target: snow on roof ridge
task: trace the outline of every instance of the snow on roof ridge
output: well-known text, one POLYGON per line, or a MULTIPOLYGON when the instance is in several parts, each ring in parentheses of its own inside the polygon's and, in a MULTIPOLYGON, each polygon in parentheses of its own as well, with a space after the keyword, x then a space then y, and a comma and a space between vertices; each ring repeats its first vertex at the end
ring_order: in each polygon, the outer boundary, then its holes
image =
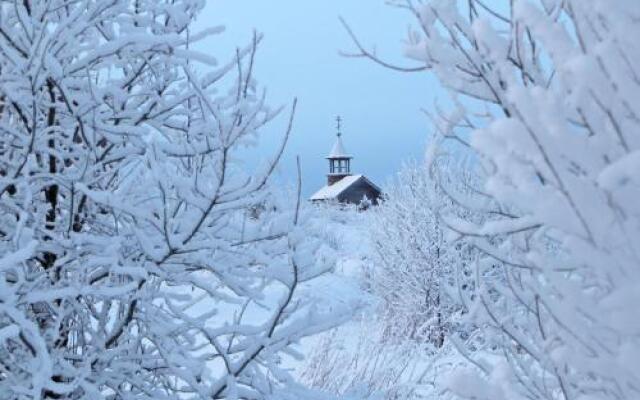
POLYGON ((364 177, 361 173, 357 175, 350 175, 346 176, 337 182, 331 185, 326 185, 311 196, 309 200, 322 200, 335 199, 343 192, 352 185, 359 180, 364 177))

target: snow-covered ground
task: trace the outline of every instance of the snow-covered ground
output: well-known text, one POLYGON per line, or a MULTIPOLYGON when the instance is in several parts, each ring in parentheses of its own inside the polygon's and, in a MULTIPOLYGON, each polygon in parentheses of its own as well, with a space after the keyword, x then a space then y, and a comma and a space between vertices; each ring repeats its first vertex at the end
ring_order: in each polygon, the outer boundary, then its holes
POLYGON ((305 383, 322 390, 347 398, 371 399, 398 396, 408 399, 432 393, 434 388, 433 377, 442 364, 452 362, 441 354, 437 356, 429 348, 414 342, 386 342, 384 329, 377 319, 379 301, 368 289, 368 275, 373 267, 371 256, 374 250, 369 233, 370 212, 357 212, 351 209, 327 208, 325 232, 336 252, 336 265, 334 271, 313 282, 313 293, 330 303, 350 307, 353 311, 353 318, 332 331, 304 339, 300 345, 300 352, 306 355, 305 359, 287 360, 288 365, 294 369, 294 374, 305 383))

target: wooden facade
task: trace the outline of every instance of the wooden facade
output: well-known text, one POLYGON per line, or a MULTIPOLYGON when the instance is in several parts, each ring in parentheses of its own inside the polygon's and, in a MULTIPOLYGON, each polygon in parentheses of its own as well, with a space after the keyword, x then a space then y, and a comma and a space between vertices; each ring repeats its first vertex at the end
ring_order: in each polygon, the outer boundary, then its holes
POLYGON ((338 202, 359 205, 365 198, 370 201, 373 205, 377 205, 381 195, 380 189, 369 181, 366 177, 362 176, 362 177, 349 186, 337 196, 338 202))

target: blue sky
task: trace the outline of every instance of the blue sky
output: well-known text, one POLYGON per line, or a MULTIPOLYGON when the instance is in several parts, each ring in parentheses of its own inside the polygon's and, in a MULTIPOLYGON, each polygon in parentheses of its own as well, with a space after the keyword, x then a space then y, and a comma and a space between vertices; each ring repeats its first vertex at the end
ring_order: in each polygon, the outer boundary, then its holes
MULTIPOLYGON (((288 104, 297 96, 299 104, 293 136, 278 171, 285 180, 293 179, 296 154, 302 159, 304 192, 307 196, 323 185, 328 167, 324 157, 329 151, 335 138, 335 116, 342 115, 345 147, 354 157, 352 172, 365 174, 377 183, 382 184, 399 169, 404 160, 421 157, 429 134, 428 121, 419 109, 429 108, 442 93, 434 79, 427 74, 408 74, 387 70, 367 60, 341 57, 339 50, 353 50, 351 41, 339 22, 338 16, 345 18, 364 43, 375 47, 383 58, 406 65, 411 63, 402 56, 404 34, 412 21, 410 15, 384 4, 384 0, 325 0, 319 1, 284 0, 210 0, 198 21, 198 27, 226 25, 226 33, 200 43, 200 49, 222 59, 233 54, 235 47, 249 42, 254 28, 265 35, 258 54, 255 77, 267 88, 272 105, 288 104)), ((284 114, 266 130, 259 148, 251 152, 250 157, 263 157, 273 148, 287 122, 284 114)))

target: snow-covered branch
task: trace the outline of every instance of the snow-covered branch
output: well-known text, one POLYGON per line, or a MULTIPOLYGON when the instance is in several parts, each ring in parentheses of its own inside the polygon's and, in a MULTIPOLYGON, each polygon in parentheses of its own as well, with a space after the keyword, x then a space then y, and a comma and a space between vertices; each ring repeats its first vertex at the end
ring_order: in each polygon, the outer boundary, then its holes
POLYGON ((222 32, 221 28, 189 32, 203 1, 58 0, 0 1, 0 255, 0 398, 106 398, 110 399, 139 398, 263 398, 304 393, 281 364, 283 355, 303 337, 327 328, 340 319, 339 313, 326 314, 302 294, 308 281, 331 267, 331 260, 312 231, 301 232, 310 213, 270 189, 269 181, 294 125, 295 101, 279 149, 268 162, 253 171, 238 162, 239 150, 253 142, 260 129, 279 114, 267 106, 265 95, 252 76, 260 34, 223 64, 192 49, 193 42, 222 32))

